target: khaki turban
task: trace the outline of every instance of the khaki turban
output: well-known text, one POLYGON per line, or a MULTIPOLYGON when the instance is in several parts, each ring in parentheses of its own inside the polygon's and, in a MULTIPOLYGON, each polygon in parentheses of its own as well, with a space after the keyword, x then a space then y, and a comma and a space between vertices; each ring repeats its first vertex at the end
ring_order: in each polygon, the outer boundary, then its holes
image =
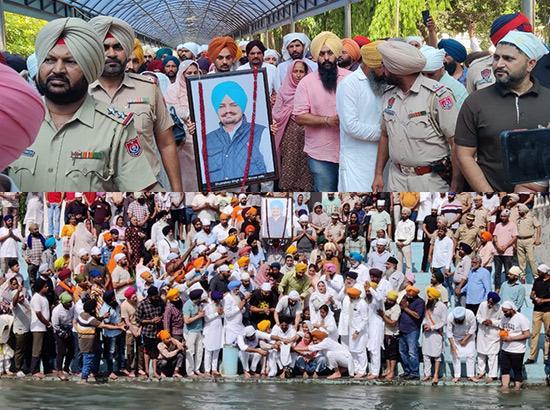
POLYGON ((128 59, 133 51, 135 34, 133 28, 127 23, 119 18, 107 16, 98 16, 91 19, 90 22, 96 30, 102 43, 108 34, 111 34, 115 39, 119 41, 125 52, 128 59))
POLYGON ((337 36, 331 32, 324 31, 319 34, 312 40, 310 48, 313 58, 315 61, 318 57, 322 48, 326 45, 336 56, 340 56, 343 47, 342 40, 337 36))
POLYGON ((42 64, 46 58, 49 52, 56 44, 59 39, 63 38, 69 50, 83 72, 86 79, 90 84, 98 79, 103 71, 105 58, 103 46, 93 26, 81 19, 77 18, 60 18, 52 21, 45 25, 38 34, 36 40, 35 45, 38 67, 42 64))
POLYGON ((426 59, 423 55, 420 50, 409 44, 399 41, 387 41, 377 46, 378 50, 382 56, 384 67, 391 73, 397 75, 409 75, 421 72, 426 64, 426 59))
POLYGON ((373 42, 372 42, 361 47, 361 51, 362 61, 366 66, 373 69, 382 67, 382 56, 378 50, 377 51, 377 46, 385 42, 382 40, 378 40, 373 42))
POLYGON ((360 49, 358 45, 353 39, 349 38, 344 38, 342 41, 343 47, 347 52, 350 56, 354 62, 359 60, 361 58, 361 54, 360 49))

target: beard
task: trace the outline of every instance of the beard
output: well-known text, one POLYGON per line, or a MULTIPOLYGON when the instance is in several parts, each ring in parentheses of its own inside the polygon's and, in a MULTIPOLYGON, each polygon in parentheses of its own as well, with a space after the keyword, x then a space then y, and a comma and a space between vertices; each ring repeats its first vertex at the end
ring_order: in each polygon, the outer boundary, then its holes
POLYGON ((321 81, 324 89, 330 93, 335 93, 337 84, 338 71, 338 67, 336 63, 328 62, 329 61, 322 63, 318 63, 318 70, 321 81))
POLYGON ((239 63, 242 65, 244 65, 248 63, 249 61, 247 57, 246 56, 239 58, 239 63))
POLYGON ((455 72, 457 68, 457 64, 455 61, 451 61, 453 62, 444 63, 445 70, 446 70, 448 74, 452 76, 455 72))
POLYGON ((45 81, 41 81, 37 75, 37 77, 35 82, 39 93, 55 104, 62 105, 66 105, 74 103, 84 98, 88 92, 88 82, 83 75, 80 80, 73 85, 70 84, 70 80, 64 75, 50 75, 45 81), (50 85, 50 82, 55 80, 58 81, 63 81, 65 84, 62 91, 58 92, 53 90, 50 85))
POLYGON ((512 89, 519 85, 528 74, 527 71, 527 64, 517 73, 511 73, 507 70, 497 69, 494 73, 496 82, 500 85, 506 89, 512 89), (505 75, 503 77, 496 75, 501 73, 505 75))
POLYGON ((346 56, 348 57, 340 57, 338 60, 338 66, 342 68, 352 67, 353 62, 350 56, 346 56))
POLYGON ((102 75, 108 77, 116 77, 120 76, 124 73, 127 63, 128 62, 123 62, 116 58, 108 58, 105 62, 104 69, 102 75))
POLYGON ((383 76, 377 76, 375 72, 371 70, 371 71, 368 72, 367 77, 370 86, 373 92, 376 96, 382 96, 388 84, 385 77, 383 76))

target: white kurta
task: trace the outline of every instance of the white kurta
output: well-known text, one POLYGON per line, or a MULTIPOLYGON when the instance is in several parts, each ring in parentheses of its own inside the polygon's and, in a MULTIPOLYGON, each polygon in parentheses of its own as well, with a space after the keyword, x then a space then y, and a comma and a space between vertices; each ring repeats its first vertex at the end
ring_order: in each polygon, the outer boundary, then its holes
POLYGON ((363 286, 365 282, 370 282, 370 278, 369 269, 365 264, 361 263, 359 265, 350 269, 350 270, 358 273, 357 282, 357 284, 363 286))
POLYGON ((225 344, 233 344, 236 340, 239 334, 244 334, 244 327, 242 320, 244 309, 239 308, 240 299, 238 296, 228 293, 224 297, 224 314, 225 322, 224 326, 225 334, 225 344))
POLYGON ((336 293, 328 287, 326 293, 323 294, 318 291, 312 293, 309 299, 310 321, 314 324, 320 322, 321 318, 319 309, 322 305, 329 304, 329 300, 331 296, 335 301, 336 297, 336 293))
POLYGON ((222 316, 219 315, 218 311, 218 307, 212 300, 205 306, 205 313, 203 333, 203 342, 205 350, 210 351, 214 351, 223 348, 223 321, 222 316))
POLYGON ((367 346, 369 351, 376 352, 380 351, 384 344, 384 331, 385 323, 378 313, 378 310, 385 310, 383 305, 385 298, 385 293, 381 290, 371 288, 370 292, 372 296, 372 300, 368 304, 368 342, 367 346))
POLYGON ((422 328, 425 325, 429 325, 432 330, 423 331, 422 344, 422 351, 424 355, 436 358, 442 355, 444 347, 444 341, 443 334, 445 327, 447 324, 447 316, 448 318, 447 307, 441 301, 437 301, 432 310, 427 309, 422 324, 422 328))
POLYGON ((348 333, 349 337, 349 350, 353 353, 362 353, 366 351, 367 343, 369 341, 368 334, 368 328, 369 324, 368 317, 368 307, 366 302, 363 298, 350 303, 351 310, 348 333), (358 335, 355 339, 353 335, 358 331, 358 335))
POLYGON ((503 315, 500 305, 496 304, 491 308, 488 307, 487 301, 483 301, 479 306, 476 318, 478 323, 477 344, 477 351, 481 354, 491 355, 498 354, 500 350, 500 338, 499 331, 500 333, 499 325, 503 315), (491 320, 494 325, 488 326, 481 323, 486 320, 491 320))
POLYGON ((381 131, 382 98, 373 93, 368 79, 362 69, 358 68, 355 72, 347 76, 338 86, 336 94, 336 107, 340 122, 340 145, 338 190, 343 192, 369 190, 374 180, 374 174, 378 147, 381 131))
POLYGON ((476 319, 472 311, 466 309, 465 321, 461 324, 455 324, 452 312, 448 315, 447 322, 446 335, 448 339, 454 339, 457 350, 457 354, 459 358, 475 357, 476 350, 475 331, 476 333, 477 324, 476 319), (465 338, 467 334, 472 334, 466 345, 467 346, 461 346, 460 342, 465 338))

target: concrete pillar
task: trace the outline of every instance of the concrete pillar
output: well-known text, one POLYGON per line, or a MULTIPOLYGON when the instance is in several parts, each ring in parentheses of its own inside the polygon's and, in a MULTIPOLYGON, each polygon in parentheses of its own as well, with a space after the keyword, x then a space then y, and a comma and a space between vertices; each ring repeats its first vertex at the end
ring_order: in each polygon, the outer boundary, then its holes
POLYGON ((522 11, 528 18, 533 28, 534 26, 535 28, 535 1, 537 0, 521 0, 521 7, 522 11))
POLYGON ((4 11, 4 4, 3 0, 0 0, 0 50, 6 50, 7 46, 6 41, 5 18, 4 11))
POLYGON ((351 37, 352 31, 352 8, 351 1, 349 1, 345 4, 344 9, 344 37, 349 38, 351 37))

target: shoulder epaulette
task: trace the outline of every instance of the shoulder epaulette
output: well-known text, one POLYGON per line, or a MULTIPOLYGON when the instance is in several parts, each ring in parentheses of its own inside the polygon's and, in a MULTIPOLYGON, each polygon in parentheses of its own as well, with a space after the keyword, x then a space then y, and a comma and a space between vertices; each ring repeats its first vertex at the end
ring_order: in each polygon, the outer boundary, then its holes
POLYGON ((144 82, 152 84, 156 84, 155 80, 147 76, 139 74, 131 73, 127 73, 128 76, 133 79, 144 82))
POLYGON ((124 126, 130 124, 133 118, 133 112, 126 113, 108 105, 100 102, 96 103, 96 111, 100 113, 114 121, 118 122, 124 126))

